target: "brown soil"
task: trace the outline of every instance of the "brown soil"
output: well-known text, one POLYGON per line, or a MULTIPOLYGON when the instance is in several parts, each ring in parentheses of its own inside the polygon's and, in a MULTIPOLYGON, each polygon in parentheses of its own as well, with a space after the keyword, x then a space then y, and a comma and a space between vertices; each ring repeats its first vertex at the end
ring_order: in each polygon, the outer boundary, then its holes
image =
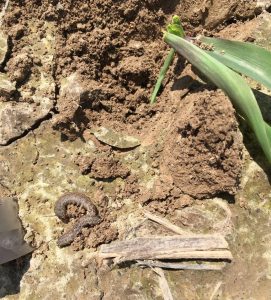
POLYGON ((168 169, 174 180, 175 186, 179 187, 182 192, 196 198, 205 198, 211 195, 227 192, 231 194, 235 193, 238 186, 238 179, 241 169, 241 137, 237 130, 238 126, 234 117, 234 109, 229 101, 222 92, 207 91, 187 96, 182 102, 179 112, 176 116, 176 122, 166 144, 163 161, 165 169, 168 169))
MULTIPOLYGON (((5 26, 13 26, 9 34, 12 40, 12 52, 6 66, 7 73, 11 81, 15 81, 22 91, 30 89, 26 80, 35 73, 35 66, 41 65, 32 50, 27 47, 27 39, 31 31, 28 27, 34 19, 38 22, 35 26, 41 39, 45 36, 48 21, 56 25, 56 44, 53 77, 56 81, 55 100, 57 104, 53 109, 53 127, 63 133, 63 138, 73 140, 81 138, 87 141, 94 138, 90 135, 86 135, 86 130, 102 126, 137 136, 146 143, 153 145, 152 166, 160 175, 156 181, 153 190, 149 191, 138 187, 136 183, 130 184, 128 179, 124 193, 129 194, 132 185, 133 199, 164 213, 187 205, 187 199, 181 195, 188 195, 194 198, 204 198, 223 193, 235 194, 237 188, 241 169, 241 152, 242 146, 233 110, 228 99, 219 92, 204 90, 197 93, 197 89, 204 89, 204 85, 194 80, 196 76, 187 66, 181 74, 185 62, 179 58, 175 68, 171 68, 166 82, 171 81, 159 98, 156 105, 149 105, 149 97, 167 49, 166 45, 161 42, 161 29, 173 14, 182 12, 184 25, 188 33, 193 28, 193 35, 205 25, 206 29, 215 27, 216 22, 205 13, 219 8, 207 1, 204 7, 195 1, 180 5, 178 1, 139 1, 135 0, 118 2, 108 0, 91 2, 73 1, 64 1, 60 4, 55 1, 23 1, 23 3, 12 3, 14 9, 5 15, 5 26), (168 127, 165 137, 165 148, 156 151, 156 138, 163 127, 168 127), (184 100, 180 101, 188 91, 187 87, 192 91, 184 100)), ((118 160, 118 151, 95 140, 103 157, 84 157, 79 155, 75 162, 79 167, 82 174, 100 180, 113 180, 117 178, 126 178, 131 171, 118 160)), ((239 5, 232 1, 220 15, 219 24, 223 24, 229 12, 235 11, 236 16, 250 16, 254 11, 252 3, 241 15, 239 5)), ((97 226, 99 233, 103 231, 102 226, 97 226)), ((28 101, 28 98, 20 98, 20 101, 28 101)), ((42 65, 45 70, 47 65, 42 65)))
MULTIPOLYGON (((92 178, 96 193, 93 198, 103 222, 91 229, 86 228, 71 246, 75 250, 95 247, 126 235, 119 232, 114 224, 121 216, 120 208, 124 206, 124 199, 130 197, 135 212, 141 205, 165 215, 172 214, 175 210, 191 206, 198 199, 204 199, 223 194, 235 195, 238 189, 242 165, 242 153, 243 145, 234 110, 229 99, 211 85, 200 80, 197 73, 180 57, 176 57, 168 73, 155 105, 149 105, 149 98, 168 48, 162 41, 162 30, 174 14, 180 15, 187 34, 191 36, 204 32, 211 35, 261 13, 262 9, 256 6, 256 1, 199 1, 129 0, 125 1, 103 0, 90 1, 52 0, 10 0, 10 8, 4 16, 4 29, 9 38, 9 50, 1 69, 16 86, 16 92, 0 99, 1 103, 9 104, 4 112, 6 128, 0 145, 6 145, 34 130, 45 120, 50 120, 50 127, 62 134, 62 140, 75 142, 80 139, 85 143, 91 143, 96 146, 95 154, 72 153, 70 159, 78 169, 78 175, 92 178), (137 138, 149 153, 136 153, 131 162, 125 161, 124 157, 131 149, 118 149, 100 141, 94 137, 93 131, 101 126, 137 138), (145 187, 139 179, 143 166, 140 155, 145 156, 148 163, 147 175, 153 179, 153 186, 145 187), (108 182, 124 180, 115 190, 106 190, 108 182), (42 41, 46 48, 32 47, 31 41, 42 41), (41 89, 44 77, 47 84, 46 89, 41 89), (132 163, 137 163, 138 173, 133 170, 132 163)), ((75 219, 85 212, 71 205, 68 213, 75 219)))
MULTIPOLYGON (((108 199, 103 192, 98 191, 95 196, 95 203, 97 206, 99 211, 99 215, 103 220, 101 224, 95 226, 94 230, 91 228, 84 228, 81 235, 76 238, 72 244, 72 249, 76 251, 80 250, 84 248, 94 248, 104 243, 108 243, 118 238, 118 232, 116 228, 112 226, 112 222, 114 222, 116 218, 116 212, 109 207, 108 203, 108 199)), ((82 211, 78 209, 78 207, 72 205, 68 207, 68 213, 67 215, 72 217, 73 219, 71 223, 73 227, 74 221, 82 215, 82 211)))
MULTIPOLYGON (((144 203, 150 203, 154 200, 170 200, 173 204, 183 193, 198 199, 226 192, 232 194, 236 193, 241 167, 241 145, 234 113, 229 100, 220 93, 206 91, 196 92, 200 85, 194 81, 195 75, 191 70, 180 73, 184 65, 183 59, 178 59, 176 67, 171 69, 166 82, 171 82, 160 96, 156 105, 149 105, 149 97, 167 49, 166 45, 161 42, 161 30, 173 14, 180 14, 187 33, 194 34, 203 29, 213 29, 232 18, 248 18, 259 11, 253 2, 242 7, 234 1, 228 1, 223 5, 212 5, 212 1, 207 1, 203 4, 199 1, 184 1, 181 6, 178 1, 142 1, 134 0, 117 2, 112 0, 91 2, 73 1, 33 1, 12 2, 12 8, 5 16, 5 26, 12 28, 8 32, 10 38, 11 50, 5 69, 11 81, 15 81, 22 91, 29 91, 28 78, 37 76, 35 72, 38 66, 50 71, 52 67, 42 63, 36 56, 34 50, 27 46, 28 40, 33 34, 33 19, 40 39, 45 38, 48 22, 55 25, 56 45, 53 69, 53 75, 56 85, 54 97, 57 104, 50 111, 55 113, 52 126, 63 133, 63 138, 74 140, 78 138, 93 139, 85 135, 86 130, 103 126, 138 136, 147 143, 152 144, 155 150, 155 138, 159 133, 161 127, 170 125, 165 142, 166 147, 153 155, 153 164, 162 176, 157 182, 164 182, 163 175, 169 176, 164 183, 165 187, 147 198, 144 189, 138 199, 144 203), (185 95, 177 92, 179 76, 190 78, 190 89, 192 93, 182 101, 179 99, 185 95), (196 91, 192 83, 196 83, 196 91)), ((107 148, 103 158, 89 158, 79 157, 76 162, 80 167, 81 173, 97 179, 126 178, 131 172, 116 159, 113 152, 107 148)), ((19 97, 19 101, 29 102, 29 97, 19 97)), ((35 93, 33 88, 28 95, 35 93)), ((104 149, 101 144, 100 153, 104 149)))

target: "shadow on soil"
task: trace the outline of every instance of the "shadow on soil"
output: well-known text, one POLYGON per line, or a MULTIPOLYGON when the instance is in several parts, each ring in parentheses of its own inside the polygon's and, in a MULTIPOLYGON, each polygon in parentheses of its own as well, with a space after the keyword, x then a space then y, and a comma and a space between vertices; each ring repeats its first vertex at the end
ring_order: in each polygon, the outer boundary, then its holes
MULTIPOLYGON (((241 130, 243 134, 244 139, 244 143, 248 151, 251 156, 255 161, 264 171, 268 177, 269 182, 271 185, 271 167, 258 143, 256 138, 254 134, 248 126, 248 125, 245 121, 240 119, 239 121, 241 130)), ((271 120, 271 97, 257 90, 253 89, 253 92, 255 96, 259 106, 264 119, 270 126, 271 120)))

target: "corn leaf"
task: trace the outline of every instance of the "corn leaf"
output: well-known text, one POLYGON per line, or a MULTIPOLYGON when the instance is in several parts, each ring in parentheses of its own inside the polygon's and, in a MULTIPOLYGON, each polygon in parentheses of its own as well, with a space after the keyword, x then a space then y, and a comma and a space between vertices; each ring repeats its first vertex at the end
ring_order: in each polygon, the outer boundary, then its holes
POLYGON ((200 41, 211 46, 213 46, 213 50, 207 52, 212 56, 227 66, 236 71, 250 77, 260 83, 264 84, 267 88, 271 89, 271 52, 263 48, 253 44, 244 42, 234 41, 217 38, 201 37, 200 41))
POLYGON ((216 86, 220 88, 228 95, 237 111, 244 117, 254 132, 258 141, 262 148, 270 164, 271 162, 271 146, 270 137, 271 131, 268 124, 264 122, 262 115, 254 95, 251 89, 242 77, 198 47, 189 42, 184 39, 169 33, 165 33, 164 40, 180 54, 183 56, 193 65, 214 83, 216 86))
MULTIPOLYGON (((156 98, 163 81, 168 70, 174 58, 175 53, 175 49, 171 49, 167 56, 161 69, 153 91, 150 99, 150 103, 152 104, 156 102, 156 98)), ((174 17, 173 15, 172 21, 167 27, 167 31, 178 36, 182 37, 186 36, 185 35, 181 22, 181 21, 179 16, 175 15, 174 17)))
POLYGON ((161 69, 159 73, 158 78, 156 82, 155 86, 150 99, 150 103, 152 104, 156 102, 156 98, 162 83, 169 68, 174 58, 175 50, 173 49, 171 49, 167 56, 161 69))

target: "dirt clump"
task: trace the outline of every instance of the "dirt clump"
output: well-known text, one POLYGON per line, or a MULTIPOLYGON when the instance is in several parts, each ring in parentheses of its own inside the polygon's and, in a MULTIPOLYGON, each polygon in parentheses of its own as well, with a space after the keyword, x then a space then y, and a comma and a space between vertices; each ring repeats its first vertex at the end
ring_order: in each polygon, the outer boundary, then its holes
POLYGON ((10 59, 7 66, 10 74, 10 80, 12 81, 16 81, 17 84, 21 83, 27 79, 31 73, 31 69, 33 65, 33 61, 32 57, 28 54, 27 53, 23 53, 23 54, 15 56, 14 58, 10 59))
POLYGON ((112 241, 117 239, 119 234, 117 228, 111 225, 111 219, 108 220, 106 220, 101 224, 96 227, 95 230, 89 232, 88 235, 85 245, 88 248, 94 248, 102 244, 109 243, 112 241))
POLYGON ((148 210, 154 212, 158 212, 164 215, 171 214, 176 210, 184 208, 184 207, 192 205, 194 199, 188 195, 183 194, 183 193, 179 187, 175 186, 173 180, 172 176, 164 175, 160 175, 155 181, 152 188, 146 192, 147 191, 143 191, 139 199, 143 206, 146 206, 148 210))
POLYGON ((227 26, 230 23, 234 23, 239 21, 237 20, 244 20, 253 18, 255 15, 259 14, 263 11, 263 7, 257 3, 260 1, 254 0, 247 1, 243 0, 239 1, 233 0, 223 0, 215 1, 209 0, 205 1, 197 0, 184 0, 181 4, 178 10, 177 14, 179 14, 185 26, 186 30, 191 31, 192 34, 195 34, 199 32, 203 29, 210 31, 217 31, 217 30, 227 26))
POLYGON ((193 205, 194 201, 194 199, 188 195, 180 194, 175 198, 170 195, 167 198, 163 200, 159 199, 152 199, 150 196, 149 201, 150 201, 147 205, 147 207, 148 211, 161 214, 163 216, 170 216, 174 215, 176 210, 180 210, 186 207, 193 205))
POLYGON ((241 139, 237 122, 234 116, 234 110, 230 102, 222 92, 218 91, 206 91, 190 95, 183 100, 179 113, 176 117, 176 121, 165 147, 164 154, 164 166, 172 176, 174 184, 184 193, 196 198, 210 197, 223 192, 234 194, 238 186, 241 169, 242 147, 241 139))
MULTIPOLYGON (((96 204, 99 211, 99 215, 103 221, 101 223, 93 227, 89 228, 87 227, 83 228, 82 233, 77 237, 75 239, 72 243, 72 250, 77 251, 86 248, 95 248, 104 243, 108 243, 118 238, 118 232, 117 228, 113 224, 116 219, 116 212, 111 208, 109 204, 108 197, 102 192, 98 190, 94 196, 95 200, 95 204, 96 204)), ((73 214, 73 218, 77 218, 81 216, 81 212, 79 208, 76 207, 77 215, 73 214)))
POLYGON ((128 168, 122 165, 121 162, 116 159, 112 157, 98 157, 100 158, 95 158, 91 166, 89 176, 98 179, 113 179, 118 177, 122 178, 126 178, 129 174, 129 172, 128 168))
POLYGON ((103 179, 113 180, 117 178, 121 178, 123 179, 128 177, 130 173, 128 167, 124 166, 114 153, 111 153, 111 151, 105 151, 104 153, 100 153, 97 157, 91 156, 86 156, 78 155, 74 161, 76 165, 78 165, 80 171, 82 175, 87 175, 98 180, 103 179))

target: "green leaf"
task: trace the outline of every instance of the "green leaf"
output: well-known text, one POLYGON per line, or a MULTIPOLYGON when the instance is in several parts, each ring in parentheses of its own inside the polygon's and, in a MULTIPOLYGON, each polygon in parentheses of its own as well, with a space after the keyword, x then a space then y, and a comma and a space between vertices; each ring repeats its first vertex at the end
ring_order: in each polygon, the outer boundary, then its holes
POLYGON ((169 33, 165 33, 164 40, 180 54, 184 57, 208 78, 218 87, 220 88, 228 95, 237 111, 242 115, 249 124, 252 129, 268 160, 271 164, 271 154, 270 131, 263 119, 262 115, 254 95, 252 91, 244 79, 239 75, 208 54, 203 50, 182 38, 169 33))
MULTIPOLYGON (((162 83, 169 68, 174 58, 175 53, 175 49, 171 49, 166 58, 162 67, 160 71, 154 88, 150 99, 150 103, 152 104, 156 102, 156 98, 162 83)), ((176 15, 174 15, 172 19, 172 21, 167 27, 167 31, 178 36, 182 37, 186 36, 185 35, 183 28, 181 24, 180 17, 176 15)))
POLYGON ((172 19, 172 22, 168 25, 167 26, 167 32, 174 34, 180 37, 184 37, 185 35, 184 29, 183 28, 181 24, 180 17, 176 15, 174 15, 172 19))
POLYGON ((151 104, 155 103, 157 95, 159 91, 161 85, 170 66, 174 58, 175 50, 173 49, 171 49, 167 56, 161 69, 160 70, 154 89, 151 96, 150 101, 151 104))
POLYGON ((263 48, 253 44, 244 42, 234 41, 216 38, 202 37, 199 39, 204 43, 213 47, 213 50, 207 52, 213 57, 232 69, 249 77, 263 84, 268 88, 271 89, 271 52, 263 48))

